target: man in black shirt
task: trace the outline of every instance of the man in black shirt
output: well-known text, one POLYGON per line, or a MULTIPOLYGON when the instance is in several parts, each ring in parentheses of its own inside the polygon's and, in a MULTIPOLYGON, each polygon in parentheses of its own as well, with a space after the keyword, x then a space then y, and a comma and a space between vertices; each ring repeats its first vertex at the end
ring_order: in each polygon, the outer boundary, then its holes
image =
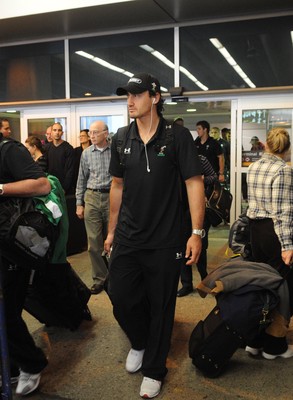
POLYGON ((66 141, 62 139, 63 133, 63 126, 59 123, 53 123, 51 131, 51 136, 53 141, 47 145, 46 150, 46 155, 48 162, 48 173, 56 176, 59 180, 66 194, 73 191, 74 167, 74 150, 72 146, 66 141))
MULTIPOLYGON (((12 376, 19 373, 18 385, 16 389, 17 394, 25 395, 35 390, 39 386, 41 372, 47 364, 47 359, 42 350, 36 346, 21 316, 26 295, 30 275, 31 271, 28 265, 27 268, 13 264, 2 257, 2 268, 3 288, 5 308, 8 343, 12 369, 12 376)), ((27 149, 20 143, 8 139, 9 143, 2 145, 0 153, 0 208, 11 196, 18 197, 27 197, 45 195, 49 193, 51 189, 50 184, 44 173, 37 164, 33 160, 27 149)), ((0 143, 4 139, 0 132, 0 143)))
POLYGON ((218 142, 209 135, 210 128, 210 124, 205 120, 197 122, 196 127, 198 135, 199 136, 195 139, 195 143, 198 153, 206 157, 212 166, 212 167, 217 174, 220 182, 225 182, 224 170, 225 164, 224 159, 223 150, 218 142))
POLYGON ((110 218, 107 238, 105 242, 105 251, 109 253, 112 245, 109 276, 109 294, 113 304, 113 313, 132 344, 126 362, 126 370, 131 374, 141 369, 144 376, 140 390, 140 395, 145 398, 153 398, 159 394, 162 382, 167 372, 166 361, 169 350, 174 317, 177 290, 182 260, 185 256, 188 266, 197 261, 201 251, 202 228, 205 205, 200 162, 196 154, 191 134, 186 128, 176 124, 170 125, 162 117, 163 101, 161 97, 160 85, 157 79, 143 72, 131 78, 125 86, 117 89, 117 95, 127 95, 129 115, 136 120, 124 132, 123 144, 119 143, 119 132, 112 140, 110 167, 109 171, 113 178, 110 194, 110 218), (183 243, 183 208, 180 201, 179 184, 179 173, 187 187, 193 229, 187 243, 183 243))

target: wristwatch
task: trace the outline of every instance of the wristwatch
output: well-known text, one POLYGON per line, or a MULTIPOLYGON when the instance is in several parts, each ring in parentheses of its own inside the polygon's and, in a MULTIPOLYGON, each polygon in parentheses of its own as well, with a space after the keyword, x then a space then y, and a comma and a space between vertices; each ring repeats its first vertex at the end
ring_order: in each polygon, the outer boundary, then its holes
POLYGON ((202 238, 204 238, 206 235, 206 233, 204 229, 193 229, 192 232, 192 234, 200 236, 202 238))
POLYGON ((0 195, 3 195, 4 193, 4 184, 0 184, 0 195))

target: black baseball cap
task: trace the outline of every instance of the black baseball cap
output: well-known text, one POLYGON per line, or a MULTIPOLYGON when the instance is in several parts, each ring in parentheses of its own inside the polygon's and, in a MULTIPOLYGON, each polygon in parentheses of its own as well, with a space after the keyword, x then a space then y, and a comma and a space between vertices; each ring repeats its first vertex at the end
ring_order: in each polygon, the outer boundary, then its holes
POLYGON ((160 84, 158 80, 154 77, 149 74, 145 73, 139 73, 131 77, 127 83, 127 85, 117 88, 116 93, 118 96, 125 95, 128 93, 135 94, 144 93, 142 92, 148 91, 153 92, 154 96, 157 92, 161 94, 160 84))

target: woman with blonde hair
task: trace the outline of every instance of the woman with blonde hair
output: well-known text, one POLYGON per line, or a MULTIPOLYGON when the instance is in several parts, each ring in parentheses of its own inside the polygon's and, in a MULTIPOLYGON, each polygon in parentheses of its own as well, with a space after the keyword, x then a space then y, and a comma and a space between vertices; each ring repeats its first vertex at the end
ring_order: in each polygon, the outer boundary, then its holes
POLYGON ((25 140, 25 145, 29 151, 33 159, 37 162, 41 169, 45 172, 47 172, 47 160, 44 154, 44 150, 40 139, 34 136, 30 136, 25 140))
MULTIPOLYGON (((274 128, 269 131, 265 147, 265 151, 260 159, 249 166, 247 175, 248 193, 248 209, 247 214, 250 219, 250 232, 253 260, 257 262, 262 262, 270 265, 279 271, 282 276, 286 277, 288 283, 291 313, 293 309, 293 277, 290 268, 293 262, 293 169, 285 162, 290 148, 290 135, 284 128, 274 128)), ((278 357, 288 358, 293 356, 293 350, 288 347, 286 340, 287 326, 290 321, 280 321, 283 326, 276 335, 266 333, 264 341, 259 347, 263 348, 262 354, 264 358, 271 359, 278 357)), ((254 355, 257 354, 257 348, 247 347, 247 351, 254 355)))

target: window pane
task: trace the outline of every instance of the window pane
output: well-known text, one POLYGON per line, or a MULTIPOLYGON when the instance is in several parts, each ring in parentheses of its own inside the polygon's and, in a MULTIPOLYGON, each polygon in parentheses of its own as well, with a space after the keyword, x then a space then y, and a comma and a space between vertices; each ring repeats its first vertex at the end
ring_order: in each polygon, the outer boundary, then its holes
POLYGON ((182 72, 180 73, 181 85, 188 91, 206 90, 197 85, 192 79, 197 79, 210 90, 219 90, 245 88, 249 88, 251 83, 258 87, 271 87, 293 85, 293 66, 291 32, 293 28, 293 16, 285 17, 214 24, 180 28, 180 65, 193 75, 193 78, 182 72), (251 80, 250 84, 235 71, 243 73, 251 80), (219 51, 209 39, 218 39, 213 42, 219 46, 219 51), (231 65, 224 57, 229 52, 231 65))
POLYGON ((171 62, 174 63, 173 29, 156 31, 142 32, 72 40, 70 42, 70 64, 71 98, 84 97, 85 93, 89 93, 93 96, 103 96, 116 95, 116 88, 120 85, 125 85, 129 78, 125 73, 115 71, 111 68, 119 68, 123 71, 133 74, 140 72, 147 72, 158 78, 162 86, 166 88, 166 91, 173 86, 174 78, 174 69, 168 66, 149 52, 153 49, 159 52, 171 62), (145 48, 139 47, 148 45, 145 48))
MULTIPOLYGON (((257 160, 262 156, 264 149, 264 145, 266 141, 267 134, 271 128, 278 127, 285 128, 289 133, 291 137, 291 143, 292 141, 292 119, 293 109, 254 109, 252 110, 244 110, 242 114, 242 166, 247 167, 253 162, 257 160)), ((289 153, 286 161, 291 163, 291 154, 289 153)))
POLYGON ((28 136, 32 135, 38 137, 44 144, 46 141, 46 132, 47 128, 57 122, 61 124, 63 128, 63 135, 61 139, 66 140, 67 125, 67 121, 66 117, 61 117, 59 118, 42 118, 28 119, 27 123, 28 125, 28 136))
POLYGON ((65 79, 64 56, 64 46, 62 41, 58 42, 43 43, 0 48, 0 101, 16 101, 31 100, 54 99, 65 98, 65 79))

